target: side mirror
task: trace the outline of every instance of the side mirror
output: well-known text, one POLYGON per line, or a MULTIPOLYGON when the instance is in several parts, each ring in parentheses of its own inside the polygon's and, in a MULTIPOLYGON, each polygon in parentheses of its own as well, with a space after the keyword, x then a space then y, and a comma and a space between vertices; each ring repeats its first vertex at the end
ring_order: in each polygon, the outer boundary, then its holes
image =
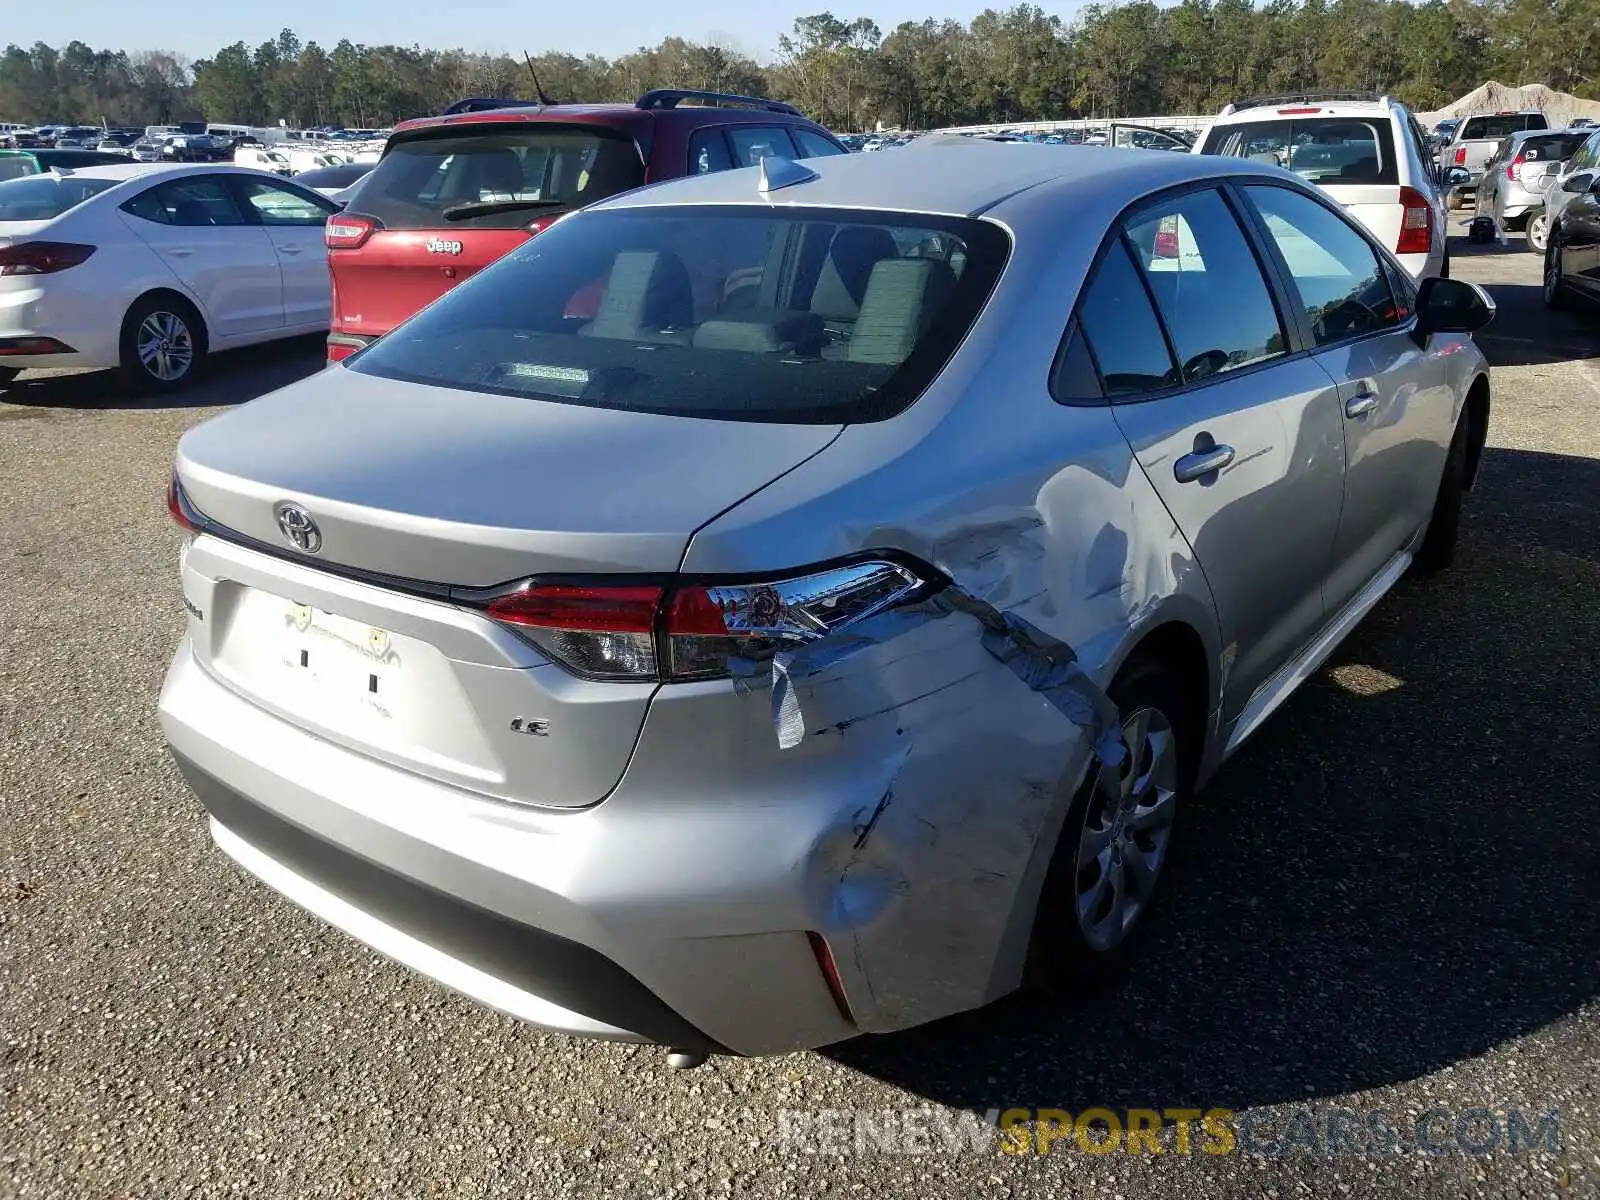
POLYGON ((1450 167, 1444 173, 1444 184, 1449 187, 1464 186, 1470 182, 1470 172, 1460 167, 1450 167))
POLYGON ((1591 191, 1596 184, 1598 176, 1594 173, 1585 171, 1580 171, 1566 178, 1562 183, 1562 191, 1579 194, 1591 191))
POLYGON ((1495 301, 1478 285, 1451 278, 1429 277, 1420 283, 1416 302, 1417 322, 1415 334, 1417 341, 1425 346, 1432 333, 1473 333, 1491 323, 1496 313, 1495 301))

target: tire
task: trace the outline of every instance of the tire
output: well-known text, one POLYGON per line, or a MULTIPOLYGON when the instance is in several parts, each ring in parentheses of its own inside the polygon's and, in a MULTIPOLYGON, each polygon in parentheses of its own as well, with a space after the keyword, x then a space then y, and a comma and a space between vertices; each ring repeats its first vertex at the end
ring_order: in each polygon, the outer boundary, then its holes
POLYGON ((1095 763, 1069 808, 1039 900, 1029 951, 1028 973, 1030 985, 1055 996, 1116 979, 1134 959, 1162 894, 1162 885, 1191 792, 1204 718, 1190 712, 1177 678, 1157 663, 1135 656, 1124 667, 1108 691, 1123 717, 1125 743, 1137 740, 1139 748, 1114 769, 1095 763), (1107 911, 1108 894, 1102 882, 1121 876, 1127 896, 1130 882, 1140 878, 1138 909, 1118 915, 1107 911), (1135 861, 1154 864, 1152 873, 1136 872, 1135 861), (1104 846, 1098 854, 1092 853, 1095 841, 1104 846))
POLYGON ((1414 558, 1414 565, 1420 573, 1430 574, 1445 570, 1453 565, 1459 536, 1460 515, 1465 486, 1467 443, 1470 421, 1467 412, 1463 411, 1452 437, 1433 510, 1424 538, 1414 558))
POLYGON ((1440 272, 1440 278, 1450 279, 1451 264, 1449 251, 1447 246, 1442 260, 1440 272))
POLYGON ((1525 230, 1527 250, 1534 253, 1543 254, 1546 250, 1548 242, 1548 213, 1539 209, 1528 217, 1525 230))
POLYGON ((203 369, 207 352, 207 337, 203 321, 190 303, 173 293, 152 293, 135 302, 123 321, 120 348, 121 372, 129 388, 144 394, 172 394, 189 386, 203 369))
POLYGON ((1545 257, 1542 290, 1542 298, 1547 307, 1554 310, 1562 310, 1569 307, 1569 300, 1562 280, 1563 272, 1563 250, 1558 232, 1551 230, 1545 257))
POLYGON ((12 384, 21 373, 21 368, 5 367, 0 367, 0 388, 4 388, 12 384))

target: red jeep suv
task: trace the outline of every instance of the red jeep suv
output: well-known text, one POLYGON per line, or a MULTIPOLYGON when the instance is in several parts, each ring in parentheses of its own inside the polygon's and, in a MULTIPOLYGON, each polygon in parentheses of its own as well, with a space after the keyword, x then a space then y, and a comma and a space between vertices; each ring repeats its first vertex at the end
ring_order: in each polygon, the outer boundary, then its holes
POLYGON ((396 126, 376 167, 358 183, 345 210, 324 227, 334 293, 328 360, 339 362, 543 229, 565 213, 648 182, 756 164, 763 157, 805 158, 848 152, 832 135, 786 103, 711 92, 664 89, 645 93, 634 105, 542 105, 519 101, 463 101, 444 116, 415 119, 396 126))

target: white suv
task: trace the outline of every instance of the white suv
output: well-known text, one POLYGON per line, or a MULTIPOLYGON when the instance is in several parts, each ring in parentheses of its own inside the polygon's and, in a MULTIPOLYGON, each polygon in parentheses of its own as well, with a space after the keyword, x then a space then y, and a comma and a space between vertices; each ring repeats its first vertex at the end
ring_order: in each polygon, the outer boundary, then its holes
POLYGON ((1445 199, 1425 134, 1409 111, 1391 98, 1339 91, 1253 98, 1227 105, 1195 145, 1193 152, 1242 157, 1286 167, 1323 189, 1397 255, 1414 279, 1449 274, 1445 199))

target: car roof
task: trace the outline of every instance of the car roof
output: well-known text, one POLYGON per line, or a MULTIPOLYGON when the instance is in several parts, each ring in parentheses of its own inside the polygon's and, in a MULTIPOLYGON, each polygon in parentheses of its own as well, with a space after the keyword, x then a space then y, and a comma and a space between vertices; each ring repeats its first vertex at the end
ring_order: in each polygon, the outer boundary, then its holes
POLYGON ((750 167, 664 181, 599 202, 593 208, 602 210, 661 206, 737 204, 852 208, 970 217, 987 212, 1012 197, 1044 184, 1059 183, 1070 189, 1106 189, 1131 198, 1184 180, 1264 173, 1261 164, 1247 160, 1173 153, 1159 150, 1117 150, 1021 143, 1006 144, 955 135, 931 135, 889 155, 838 155, 802 160, 816 178, 765 193, 759 192, 760 168, 750 167))
POLYGON ((672 107, 642 108, 637 104, 607 103, 603 104, 560 104, 544 106, 517 106, 444 116, 426 116, 398 123, 393 128, 393 135, 443 127, 550 123, 589 123, 622 126, 642 125, 657 120, 687 121, 692 124, 753 122, 767 125, 814 124, 809 118, 765 109, 714 105, 681 105, 672 107))
POLYGON ((1286 100, 1269 104, 1254 105, 1215 117, 1215 124, 1247 123, 1292 116, 1296 121, 1356 117, 1389 117, 1403 111, 1403 105, 1385 98, 1377 100, 1286 100), (1294 113, 1280 113, 1278 109, 1294 109, 1294 113))

